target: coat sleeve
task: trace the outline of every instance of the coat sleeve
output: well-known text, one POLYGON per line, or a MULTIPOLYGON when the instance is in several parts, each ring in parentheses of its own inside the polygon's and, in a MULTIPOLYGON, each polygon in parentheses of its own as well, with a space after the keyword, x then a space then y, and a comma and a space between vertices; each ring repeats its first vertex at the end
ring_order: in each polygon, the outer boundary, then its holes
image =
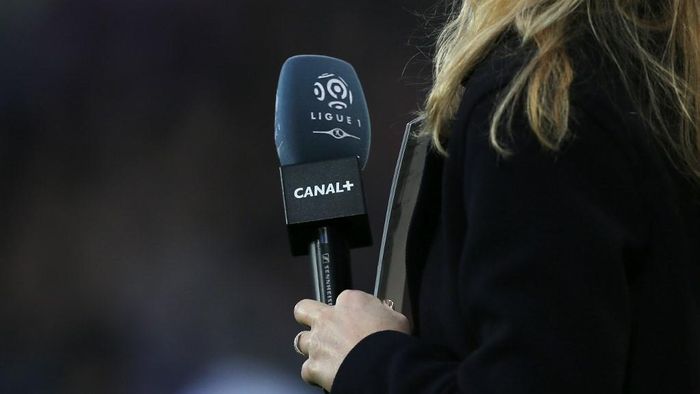
POLYGON ((628 144, 617 130, 613 133, 583 105, 574 107, 572 129, 575 137, 556 155, 541 149, 524 118, 514 118, 511 158, 500 160, 487 141, 488 120, 495 97, 493 93, 474 107, 465 128, 451 139, 450 165, 463 166, 463 179, 459 179, 467 226, 460 248, 458 296, 461 308, 453 312, 463 314, 470 325, 464 333, 476 339, 475 349, 462 358, 413 336, 391 331, 375 333, 362 340, 345 358, 334 381, 332 393, 464 393, 473 394, 622 393, 629 341, 631 308, 627 285, 628 268, 641 252, 647 226, 639 184, 637 164, 628 144))

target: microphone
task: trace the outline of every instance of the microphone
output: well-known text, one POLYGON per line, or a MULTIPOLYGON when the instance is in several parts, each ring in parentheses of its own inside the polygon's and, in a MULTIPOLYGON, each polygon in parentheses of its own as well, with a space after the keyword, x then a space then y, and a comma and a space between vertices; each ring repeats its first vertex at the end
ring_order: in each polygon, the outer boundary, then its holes
POLYGON ((343 290, 351 288, 350 249, 372 245, 372 240, 360 171, 365 167, 369 153, 371 130, 369 115, 362 87, 353 67, 347 62, 327 56, 303 55, 289 58, 282 67, 277 90, 275 114, 275 141, 279 160, 285 215, 292 256, 310 255, 316 299, 333 306, 337 297, 343 290))

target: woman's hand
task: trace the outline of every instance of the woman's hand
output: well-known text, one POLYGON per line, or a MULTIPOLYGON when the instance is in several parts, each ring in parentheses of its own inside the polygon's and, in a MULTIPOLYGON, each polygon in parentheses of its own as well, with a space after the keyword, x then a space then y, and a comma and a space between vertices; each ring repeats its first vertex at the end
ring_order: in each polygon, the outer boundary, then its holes
POLYGON ((312 300, 303 300, 297 303, 294 309, 294 315, 297 322, 310 327, 310 331, 301 331, 298 341, 298 349, 309 357, 302 366, 301 378, 308 383, 319 385, 329 392, 337 372, 342 362, 352 348, 364 338, 373 333, 386 330, 391 330, 410 333, 409 320, 402 314, 397 312, 374 296, 357 290, 345 290, 337 298, 335 307, 312 300))

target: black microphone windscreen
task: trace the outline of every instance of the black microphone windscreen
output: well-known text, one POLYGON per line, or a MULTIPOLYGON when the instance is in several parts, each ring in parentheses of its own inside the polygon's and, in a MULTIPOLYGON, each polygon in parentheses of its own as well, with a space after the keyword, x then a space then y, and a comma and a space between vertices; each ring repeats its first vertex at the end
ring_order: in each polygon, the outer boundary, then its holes
POLYGON ((349 63, 332 57, 313 55, 303 55, 290 58, 283 65, 279 80, 276 99, 275 122, 275 141, 281 166, 357 156, 363 169, 369 154, 371 132, 371 126, 366 102, 360 81, 354 69, 349 63))

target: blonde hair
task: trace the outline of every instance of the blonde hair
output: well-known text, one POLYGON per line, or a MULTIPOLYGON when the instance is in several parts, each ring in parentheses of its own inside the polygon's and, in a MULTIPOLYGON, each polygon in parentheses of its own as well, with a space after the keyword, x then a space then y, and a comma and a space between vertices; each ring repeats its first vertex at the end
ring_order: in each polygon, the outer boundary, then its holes
POLYGON ((650 126, 677 167, 700 182, 700 99, 698 95, 700 80, 700 2, 693 0, 454 0, 451 16, 438 38, 434 69, 434 80, 424 108, 424 131, 432 136, 435 146, 445 154, 443 142, 447 136, 449 122, 455 115, 462 91, 461 82, 493 48, 499 38, 507 31, 515 31, 522 46, 532 48, 530 55, 495 107, 490 128, 490 144, 505 157, 510 153, 502 135, 504 122, 508 125, 516 104, 522 102, 533 133, 544 148, 556 151, 569 136, 569 93, 574 77, 572 60, 567 52, 567 41, 581 31, 590 32, 618 70, 619 76, 650 126))

